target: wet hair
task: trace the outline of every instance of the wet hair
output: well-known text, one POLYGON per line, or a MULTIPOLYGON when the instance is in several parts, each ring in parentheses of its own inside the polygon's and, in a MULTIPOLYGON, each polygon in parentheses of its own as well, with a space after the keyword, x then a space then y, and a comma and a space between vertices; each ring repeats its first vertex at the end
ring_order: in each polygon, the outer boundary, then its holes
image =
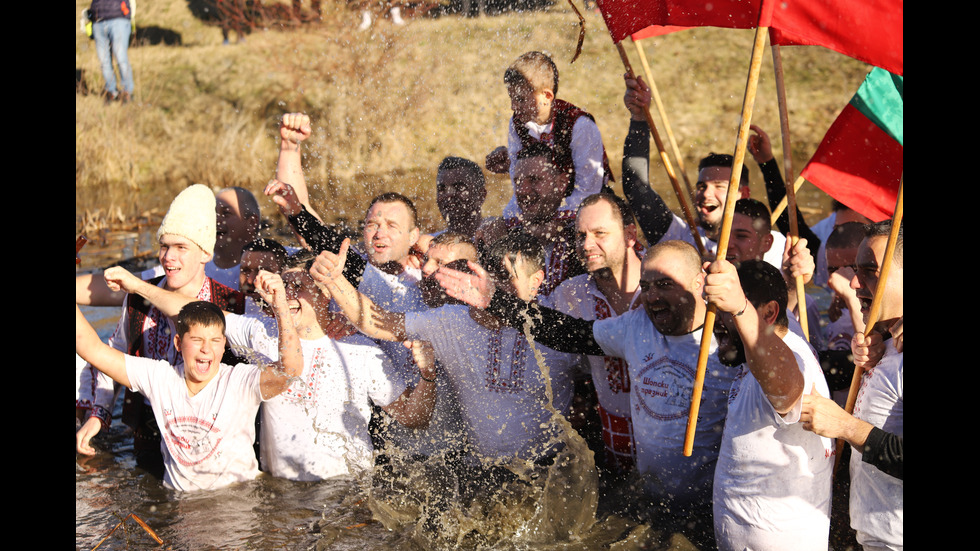
POLYGON ((771 212, 765 204, 758 200, 750 198, 743 198, 736 201, 734 209, 734 212, 744 215, 752 219, 752 226, 759 234, 764 235, 772 232, 771 219, 771 212))
POLYGON ((519 56, 504 72, 504 84, 516 86, 528 86, 532 91, 551 90, 556 97, 558 93, 559 73, 557 67, 550 56, 542 52, 532 51, 519 56))
POLYGON ((284 263, 282 269, 284 271, 296 268, 301 268, 307 271, 311 268, 316 258, 316 254, 309 250, 305 249, 300 249, 288 257, 284 263))
POLYGON ((250 242, 243 247, 243 254, 247 252, 266 253, 270 253, 274 255, 277 264, 280 268, 285 265, 288 256, 288 253, 284 246, 274 239, 260 238, 250 242))
POLYGON ((535 237, 524 231, 515 231, 507 234, 494 242, 484 256, 482 264, 489 273, 499 281, 509 281, 510 277, 504 266, 504 258, 509 259, 513 265, 519 256, 522 258, 527 268, 527 273, 533 273, 544 268, 545 264, 545 251, 540 241, 535 237))
POLYGON ((239 210, 243 219, 253 218, 257 220, 261 217, 261 210, 257 200, 252 192, 240 186, 230 186, 220 190, 215 194, 216 196, 226 191, 235 191, 239 210))
POLYGON ((536 141, 521 149, 516 155, 516 159, 520 160, 538 157, 544 157, 549 164, 557 169, 557 164, 555 161, 555 153, 553 149, 544 142, 536 141))
POLYGON ((620 221, 624 227, 631 225, 635 225, 635 216, 629 204, 622 198, 610 193, 601 192, 587 196, 581 203, 578 210, 579 213, 586 207, 602 202, 606 202, 612 206, 614 213, 618 213, 620 221))
POLYGON ((433 245, 449 246, 463 244, 469 245, 475 249, 476 246, 471 238, 463 234, 455 232, 446 231, 434 237, 430 242, 430 247, 433 245))
POLYGON ((212 303, 204 301, 195 301, 187 304, 182 307, 176 318, 175 324, 178 335, 182 337, 189 331, 192 326, 197 325, 207 327, 216 326, 220 326, 223 334, 225 329, 225 319, 224 314, 218 306, 212 303))
POLYGON ((408 229, 417 227, 418 213, 414 203, 408 197, 396 192, 386 192, 373 198, 369 204, 367 209, 368 211, 377 203, 401 203, 408 208, 411 218, 411 228, 408 229))
MULTIPOLYGON (((869 238, 882 236, 889 237, 892 229, 892 219, 887 219, 880 222, 865 225, 865 237, 869 238)), ((900 222, 895 249, 893 255, 895 261, 899 266, 903 266, 903 222, 900 222)))
POLYGON ((756 308, 773 301, 777 302, 778 308, 777 317, 775 321, 776 325, 784 328, 788 327, 788 318, 786 313, 788 298, 786 282, 778 269, 764 261, 758 260, 748 260, 742 262, 737 268, 738 275, 743 292, 750 303, 756 308))
POLYGON ((826 249, 847 249, 856 248, 865 237, 865 224, 858 222, 848 222, 843 224, 837 225, 828 237, 825 246, 826 249))
MULTIPOLYGON (((699 172, 704 169, 710 167, 722 167, 731 169, 734 164, 734 156, 727 154, 719 154, 711 152, 699 162, 698 169, 699 172)), ((747 166, 743 163, 741 172, 740 187, 749 185, 749 172, 747 166)))
POLYGON ((460 157, 448 156, 443 159, 438 167, 438 173, 449 170, 459 169, 463 169, 471 173, 475 179, 472 181, 482 187, 486 187, 486 179, 482 170, 478 164, 472 160, 460 157))

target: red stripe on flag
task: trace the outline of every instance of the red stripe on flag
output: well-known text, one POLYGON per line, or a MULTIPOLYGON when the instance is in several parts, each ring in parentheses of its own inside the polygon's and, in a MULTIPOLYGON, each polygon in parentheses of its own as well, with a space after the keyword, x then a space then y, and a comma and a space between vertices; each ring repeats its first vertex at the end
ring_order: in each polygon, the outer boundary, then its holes
POLYGON ((848 103, 827 133, 817 151, 800 175, 839 201, 874 221, 880 221, 892 217, 903 172, 904 147, 848 103))
POLYGON ((689 29, 693 27, 652 25, 640 31, 632 34, 631 37, 633 41, 637 41, 645 39, 668 34, 689 29))

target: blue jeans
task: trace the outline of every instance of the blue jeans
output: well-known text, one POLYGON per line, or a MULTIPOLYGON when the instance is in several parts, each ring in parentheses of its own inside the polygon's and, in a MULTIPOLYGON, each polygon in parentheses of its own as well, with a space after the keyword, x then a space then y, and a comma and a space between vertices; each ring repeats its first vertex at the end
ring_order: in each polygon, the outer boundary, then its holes
POLYGON ((93 34, 97 54, 105 82, 105 91, 113 94, 117 93, 116 77, 113 68, 112 59, 115 58, 119 71, 122 90, 128 93, 132 93, 134 86, 132 69, 128 59, 128 48, 131 31, 131 19, 120 17, 93 23, 93 34))

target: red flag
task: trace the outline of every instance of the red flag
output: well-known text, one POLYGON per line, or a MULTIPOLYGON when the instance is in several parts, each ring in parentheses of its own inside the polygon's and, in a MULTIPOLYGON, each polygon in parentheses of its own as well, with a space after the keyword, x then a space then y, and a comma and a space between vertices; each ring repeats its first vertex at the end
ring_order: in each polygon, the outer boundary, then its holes
POLYGON ((903 75, 904 24, 903 19, 903 0, 847 0, 826 1, 800 0, 779 0, 775 5, 770 35, 771 43, 782 45, 816 45, 825 47, 886 70, 897 75, 903 75))
POLYGON ((729 28, 752 28, 757 25, 760 0, 718 0, 707 3, 690 0, 664 0, 660 1, 640 0, 596 0, 614 42, 619 42, 627 37, 652 25, 693 27, 700 26, 711 26, 729 28))
POLYGON ((748 29, 758 25, 769 26, 773 43, 785 45, 819 45, 883 68, 899 75, 903 74, 903 0, 766 0, 765 6, 774 12, 760 21, 761 0, 596 0, 614 42, 618 42, 653 25, 690 27, 701 26, 748 29))
POLYGON ((839 201, 874 221, 880 221, 892 217, 903 172, 903 78, 876 67, 868 76, 855 95, 835 121, 801 175, 839 201))

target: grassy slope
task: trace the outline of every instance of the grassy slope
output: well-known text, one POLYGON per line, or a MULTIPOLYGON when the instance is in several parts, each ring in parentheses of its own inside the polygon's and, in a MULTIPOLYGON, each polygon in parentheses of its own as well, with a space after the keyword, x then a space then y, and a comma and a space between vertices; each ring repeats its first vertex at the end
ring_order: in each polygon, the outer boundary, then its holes
MULTIPOLYGON (((514 14, 465 20, 454 17, 413 21, 404 28, 381 21, 368 33, 355 31, 356 15, 334 7, 321 25, 290 31, 256 31, 242 44, 223 47, 219 30, 195 19, 183 0, 156 0, 138 5, 137 26, 169 29, 182 35, 180 46, 148 45, 129 49, 136 76, 136 100, 132 105, 104 107, 96 95, 76 95, 76 215, 113 206, 130 215, 152 207, 163 211, 174 194, 188 184, 241 185, 258 192, 275 171, 277 120, 283 112, 304 111, 314 118, 315 131, 305 155, 315 204, 327 217, 358 219, 369 196, 393 188, 418 199, 424 220, 437 225, 434 203, 434 168, 445 155, 460 155, 480 161, 494 147, 505 143, 509 104, 501 79, 504 68, 522 52, 538 49, 552 52, 561 73, 559 95, 595 114, 617 177, 628 116, 622 104, 623 67, 598 14, 586 13, 587 33, 581 58, 570 64, 578 33, 575 15, 563 3, 546 13, 514 14)), ((695 29, 647 41, 646 51, 691 179, 698 159, 709 151, 733 151, 753 37, 751 31, 695 29)), ((864 78, 868 66, 821 48, 783 48, 795 168, 798 173, 833 120, 864 78)), ((780 159, 779 124, 771 56, 766 51, 753 121, 769 131, 780 159)), ((79 33, 76 43, 76 68, 83 69, 89 89, 98 90, 103 84, 91 42, 79 33)), ((494 180, 485 213, 497 214, 510 191, 506 181, 494 180)), ((676 206, 663 166, 656 159, 650 171, 656 188, 676 206)), ((809 191, 800 198, 814 219, 827 204, 821 193, 809 191)), ((748 159, 756 196, 763 194, 756 165, 748 159)), ((632 44, 625 44, 637 72, 643 70, 632 44)), ((88 3, 75 1, 79 12, 88 3)))

